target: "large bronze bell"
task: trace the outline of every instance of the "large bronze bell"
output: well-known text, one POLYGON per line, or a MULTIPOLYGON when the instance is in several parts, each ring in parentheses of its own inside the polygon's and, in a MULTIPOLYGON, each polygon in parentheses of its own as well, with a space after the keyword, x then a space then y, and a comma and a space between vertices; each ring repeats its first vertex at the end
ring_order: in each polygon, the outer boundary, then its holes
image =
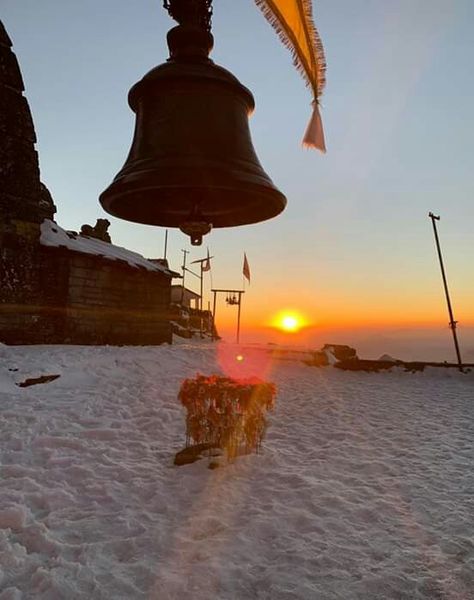
POLYGON ((167 34, 171 59, 152 70, 129 91, 129 104, 137 116, 134 138, 127 161, 112 183, 100 196, 102 207, 111 214, 130 221, 167 227, 177 227, 190 236, 192 244, 199 245, 212 227, 230 227, 259 222, 276 216, 285 208, 286 198, 274 185, 260 164, 251 141, 248 118, 255 106, 252 94, 228 71, 207 58, 214 42, 210 30, 199 26, 189 15, 167 34))

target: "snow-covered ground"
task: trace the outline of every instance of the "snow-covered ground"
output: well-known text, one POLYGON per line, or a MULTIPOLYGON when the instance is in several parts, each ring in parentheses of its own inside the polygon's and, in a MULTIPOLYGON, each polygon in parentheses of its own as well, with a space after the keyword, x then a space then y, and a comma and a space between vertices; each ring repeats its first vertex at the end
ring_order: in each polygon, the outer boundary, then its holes
POLYGON ((430 369, 416 375, 397 371, 374 374, 309 367, 295 360, 274 360, 262 349, 239 350, 224 344, 217 346, 192 342, 154 348, 69 347, 0 347, 0 599, 71 600, 78 599, 307 600, 474 599, 474 373, 463 375, 454 370, 430 369), (262 452, 209 471, 206 460, 184 467, 173 467, 174 454, 184 445, 184 412, 176 398, 182 379, 199 373, 238 373, 259 375, 278 384, 278 396, 262 452), (21 388, 15 384, 47 373, 61 376, 50 383, 21 388))

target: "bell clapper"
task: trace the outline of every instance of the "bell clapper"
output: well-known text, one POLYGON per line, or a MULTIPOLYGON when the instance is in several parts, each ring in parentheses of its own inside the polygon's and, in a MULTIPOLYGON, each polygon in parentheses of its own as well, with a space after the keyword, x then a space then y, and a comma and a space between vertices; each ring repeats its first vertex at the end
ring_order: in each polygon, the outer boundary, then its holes
POLYGON ((213 225, 204 221, 191 220, 183 223, 179 227, 181 231, 190 237, 191 241, 191 245, 195 246, 199 246, 202 244, 202 240, 203 236, 211 232, 212 226, 213 225))

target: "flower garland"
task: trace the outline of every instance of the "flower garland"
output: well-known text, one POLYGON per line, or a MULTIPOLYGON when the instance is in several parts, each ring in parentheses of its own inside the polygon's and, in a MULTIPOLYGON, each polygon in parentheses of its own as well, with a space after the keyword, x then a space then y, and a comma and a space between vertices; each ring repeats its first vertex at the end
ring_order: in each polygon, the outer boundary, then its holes
POLYGON ((229 458, 254 450, 259 451, 267 424, 265 417, 265 411, 273 409, 276 390, 275 385, 258 379, 237 380, 215 375, 209 376, 197 375, 196 379, 187 379, 183 381, 178 397, 187 411, 186 424, 186 446, 205 443, 226 451, 229 458))

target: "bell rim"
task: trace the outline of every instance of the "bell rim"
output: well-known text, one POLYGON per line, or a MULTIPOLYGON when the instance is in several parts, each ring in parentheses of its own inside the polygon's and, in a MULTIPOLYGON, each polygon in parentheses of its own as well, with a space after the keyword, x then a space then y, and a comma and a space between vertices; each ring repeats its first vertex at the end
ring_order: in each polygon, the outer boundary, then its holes
MULTIPOLYGON (((239 188, 222 185, 213 186, 214 203, 219 206, 219 211, 206 209, 205 205, 199 213, 199 219, 209 222, 213 228, 223 228, 255 224, 274 218, 283 212, 287 205, 287 197, 275 187, 262 186, 257 184, 249 184, 239 188), (224 198, 245 196, 245 201, 238 206, 232 202, 226 203, 218 200, 220 196, 224 198)), ((154 185, 127 188, 123 181, 119 180, 112 183, 99 197, 100 204, 107 213, 117 218, 145 225, 178 228, 185 222, 194 218, 192 201, 180 203, 174 212, 165 198, 161 199, 165 210, 160 211, 160 201, 157 197, 157 189, 154 185), (137 213, 137 206, 141 206, 143 212, 137 213), (143 202, 143 197, 154 199, 143 202)), ((178 190, 182 198, 192 198, 204 191, 208 197, 210 188, 187 185, 160 186, 159 190, 163 198, 168 193, 175 195, 178 190)))

